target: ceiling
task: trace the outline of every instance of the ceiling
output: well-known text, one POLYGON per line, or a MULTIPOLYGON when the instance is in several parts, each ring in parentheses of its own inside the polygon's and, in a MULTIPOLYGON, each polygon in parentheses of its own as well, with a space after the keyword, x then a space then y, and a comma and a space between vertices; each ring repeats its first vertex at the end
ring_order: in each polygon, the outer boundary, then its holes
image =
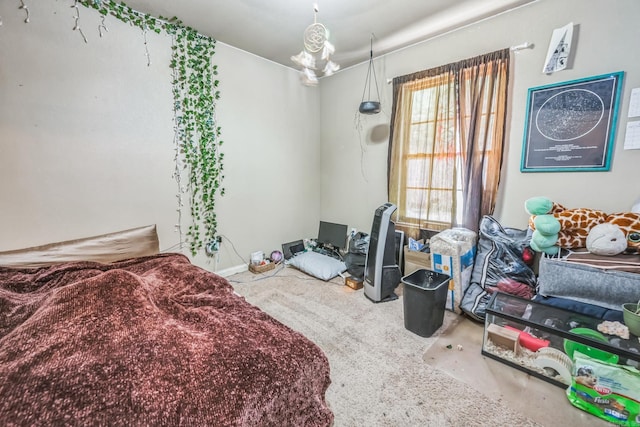
POLYGON ((411 45, 449 31, 537 0, 292 0, 125 0, 126 4, 135 10, 155 16, 177 17, 186 25, 221 42, 289 67, 294 67, 290 57, 300 52, 303 46, 303 34, 306 27, 314 22, 314 4, 318 5, 317 21, 325 25, 330 31, 329 41, 337 48, 332 58, 343 69, 368 60, 372 34, 374 57, 379 55, 411 45))

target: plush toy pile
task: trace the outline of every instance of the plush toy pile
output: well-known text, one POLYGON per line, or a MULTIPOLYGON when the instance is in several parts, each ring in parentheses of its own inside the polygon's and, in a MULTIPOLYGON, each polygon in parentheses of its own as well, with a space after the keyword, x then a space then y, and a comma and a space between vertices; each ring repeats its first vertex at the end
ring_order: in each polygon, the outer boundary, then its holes
POLYGON ((544 197, 532 197, 525 202, 525 209, 530 214, 529 225, 533 232, 531 240, 531 248, 537 251, 552 255, 557 254, 560 248, 571 249, 586 248, 592 253, 599 255, 616 255, 623 252, 640 254, 640 213, 634 212, 628 212, 609 214, 599 210, 585 208, 569 209, 544 197))

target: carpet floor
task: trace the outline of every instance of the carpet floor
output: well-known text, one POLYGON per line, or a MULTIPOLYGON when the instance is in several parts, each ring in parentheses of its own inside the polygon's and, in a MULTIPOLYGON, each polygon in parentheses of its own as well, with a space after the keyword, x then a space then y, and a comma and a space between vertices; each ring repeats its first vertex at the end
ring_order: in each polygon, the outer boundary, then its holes
MULTIPOLYGON (((437 345, 438 339, 456 328, 462 317, 449 311, 445 312, 443 325, 432 337, 423 338, 404 328, 402 285, 397 288, 398 300, 374 304, 365 297, 362 290, 351 290, 340 276, 326 283, 289 267, 280 266, 274 270, 261 274, 245 272, 228 277, 236 292, 284 324, 303 334, 318 345, 326 354, 330 362, 332 383, 326 393, 326 399, 335 416, 334 426, 395 426, 525 426, 568 425, 543 422, 512 407, 504 396, 482 393, 482 384, 475 384, 447 371, 446 360, 455 361, 456 353, 474 351, 463 347, 458 351, 455 343, 448 353, 440 349, 444 344, 437 345), (435 348, 442 354, 431 358, 435 348)), ((477 353, 465 353, 471 364, 482 364, 483 358, 476 347, 477 353)), ((574 408, 568 408, 578 413, 576 419, 582 422, 600 421, 574 408)), ((466 366, 467 373, 474 371, 474 366, 466 366)), ((504 365, 505 370, 521 373, 504 365)), ((557 388, 558 395, 562 396, 562 390, 557 388)))

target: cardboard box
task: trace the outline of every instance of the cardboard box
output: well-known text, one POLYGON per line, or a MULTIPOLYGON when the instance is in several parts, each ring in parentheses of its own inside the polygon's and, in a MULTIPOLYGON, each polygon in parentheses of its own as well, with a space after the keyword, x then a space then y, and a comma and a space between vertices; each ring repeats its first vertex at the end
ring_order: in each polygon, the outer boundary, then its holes
POLYGON ((473 266, 475 254, 475 246, 460 256, 445 255, 437 253, 433 253, 431 256, 433 263, 432 267, 437 268, 436 272, 445 273, 451 276, 468 268, 473 266), (455 267, 457 271, 453 271, 455 267))
POLYGON ((349 277, 345 277, 345 285, 355 290, 357 290, 363 288, 363 281, 357 279, 351 276, 347 276, 349 277))
POLYGON ((403 255, 404 263, 404 270, 403 275, 406 276, 420 269, 431 269, 431 255, 432 254, 418 251, 412 251, 408 249, 408 246, 405 246, 403 255))

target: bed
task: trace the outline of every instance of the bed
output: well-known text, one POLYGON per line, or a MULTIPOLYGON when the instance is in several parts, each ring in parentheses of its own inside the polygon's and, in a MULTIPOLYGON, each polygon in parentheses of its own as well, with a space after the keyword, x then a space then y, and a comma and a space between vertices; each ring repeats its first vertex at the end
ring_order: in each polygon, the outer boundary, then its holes
MULTIPOLYGON (((333 415, 323 398, 330 382, 328 359, 315 344, 250 304, 236 294, 226 279, 191 264, 187 257, 176 253, 158 254, 152 246, 140 251, 119 250, 115 260, 105 262, 103 250, 86 250, 89 255, 102 261, 65 259, 59 246, 32 248, 30 254, 52 250, 58 254, 42 264, 42 257, 21 256, 15 252, 0 254, 0 273, 0 426, 72 425, 137 426, 324 426, 333 424, 333 415), (17 265, 20 259, 29 259, 30 265, 17 265), (140 256, 125 258, 132 253, 140 256)), ((92 247, 90 241, 73 241, 70 245, 92 247)), ((117 238, 120 248, 128 244, 117 238)))

